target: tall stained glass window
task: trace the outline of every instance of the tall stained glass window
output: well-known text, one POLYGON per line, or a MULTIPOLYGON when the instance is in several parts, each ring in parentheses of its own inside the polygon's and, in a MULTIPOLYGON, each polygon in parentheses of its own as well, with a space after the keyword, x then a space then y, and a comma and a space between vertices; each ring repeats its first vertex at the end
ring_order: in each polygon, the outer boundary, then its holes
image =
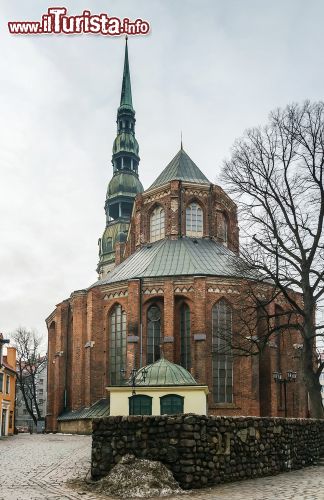
POLYGON ((186 304, 182 304, 180 311, 180 361, 181 365, 189 371, 191 367, 191 338, 190 331, 191 333, 190 316, 190 307, 186 304))
POLYGON ((159 307, 153 304, 148 310, 147 317, 147 364, 151 364, 160 359, 161 329, 161 313, 159 307))
POLYGON ((212 309, 212 364, 213 386, 213 398, 215 403, 233 403, 233 359, 231 346, 232 332, 232 308, 226 300, 222 299, 214 305, 212 309))
POLYGON ((120 305, 116 305, 111 312, 109 320, 109 357, 110 379, 110 385, 118 385, 122 382, 121 371, 126 365, 126 313, 120 305))

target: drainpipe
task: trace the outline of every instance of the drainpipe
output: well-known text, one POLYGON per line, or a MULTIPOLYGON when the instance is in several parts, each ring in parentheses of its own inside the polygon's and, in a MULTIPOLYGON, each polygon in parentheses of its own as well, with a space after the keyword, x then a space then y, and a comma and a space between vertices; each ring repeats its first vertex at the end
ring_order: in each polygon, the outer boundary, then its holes
POLYGON ((209 190, 208 203, 208 236, 211 237, 211 223, 212 205, 212 198, 213 184, 210 184, 209 190))
POLYGON ((143 287, 142 278, 139 278, 139 309, 140 329, 140 368, 142 367, 143 359, 143 330, 142 311, 142 291, 143 287))
POLYGON ((70 303, 68 307, 67 324, 66 334, 65 351, 65 367, 64 388, 64 409, 68 408, 67 407, 67 388, 68 368, 68 354, 69 336, 70 332, 69 331, 71 315, 71 308, 70 303))
POLYGON ((178 223, 179 227, 178 228, 178 233, 181 239, 182 237, 182 181, 180 181, 179 186, 179 208, 178 223))

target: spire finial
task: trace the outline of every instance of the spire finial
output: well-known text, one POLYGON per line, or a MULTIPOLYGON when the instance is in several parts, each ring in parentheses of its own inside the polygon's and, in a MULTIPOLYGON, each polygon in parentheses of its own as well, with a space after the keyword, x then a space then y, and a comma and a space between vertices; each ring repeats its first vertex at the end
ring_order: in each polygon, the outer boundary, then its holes
POLYGON ((181 131, 181 150, 183 150, 183 144, 182 133, 182 129, 181 131))

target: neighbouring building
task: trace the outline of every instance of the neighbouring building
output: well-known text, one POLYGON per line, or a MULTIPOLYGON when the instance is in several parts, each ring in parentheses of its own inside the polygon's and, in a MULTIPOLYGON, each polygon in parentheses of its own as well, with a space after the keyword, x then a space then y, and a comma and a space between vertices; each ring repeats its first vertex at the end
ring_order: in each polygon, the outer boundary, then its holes
POLYGON ((9 343, 9 339, 4 339, 3 334, 0 333, 0 437, 3 436, 14 435, 15 392, 16 388, 16 373, 15 369, 16 361, 16 350, 14 347, 6 346, 7 352, 5 356, 3 351, 4 345, 9 343))
MULTIPOLYGON (((223 349, 236 334, 238 326, 234 316, 234 306, 243 294, 248 277, 238 271, 239 253, 239 231, 236 205, 221 187, 211 183, 182 147, 147 190, 143 190, 139 177, 139 148, 135 136, 135 113, 132 100, 127 44, 126 43, 121 99, 117 114, 117 136, 114 142, 112 159, 113 176, 108 186, 105 208, 106 226, 99 244, 98 281, 84 289, 75 291, 58 305, 47 319, 48 335, 48 385, 47 430, 55 431, 68 425, 70 430, 79 430, 83 427, 82 418, 88 423, 92 417, 109 414, 109 398, 105 398, 108 386, 112 398, 132 371, 157 362, 162 357, 188 371, 199 386, 208 386, 207 404, 209 414, 228 415, 284 416, 282 385, 273 380, 273 372, 298 371, 298 360, 293 346, 301 341, 296 330, 278 342, 269 343, 262 356, 233 357, 233 351, 223 349)), ((303 417, 307 415, 307 394, 299 377, 287 390, 287 415, 303 417)), ((284 308, 285 304, 278 299, 278 304, 271 306, 284 308)), ((263 334, 260 330, 253 332, 256 337, 263 334)), ((152 169, 159 169, 158 161, 152 169)))
MULTIPOLYGON (((42 361, 41 368, 35 376, 35 381, 37 397, 37 401, 43 423, 45 424, 46 411, 47 401, 47 361, 42 361)), ((23 427, 24 428, 32 429, 33 431, 37 430, 32 418, 26 408, 26 405, 20 388, 17 382, 16 397, 16 426, 18 429, 23 427)), ((34 414, 36 414, 36 411, 34 407, 34 414)), ((40 430, 41 426, 40 424, 38 430, 40 430)))

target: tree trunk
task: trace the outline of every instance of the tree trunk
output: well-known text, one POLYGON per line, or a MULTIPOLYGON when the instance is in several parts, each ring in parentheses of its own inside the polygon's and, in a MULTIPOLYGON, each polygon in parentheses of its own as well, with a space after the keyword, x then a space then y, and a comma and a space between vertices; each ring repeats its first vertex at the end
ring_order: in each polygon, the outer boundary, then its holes
POLYGON ((315 373, 314 368, 314 352, 313 339, 311 340, 305 338, 304 341, 303 364, 303 374, 306 387, 309 395, 310 415, 313 418, 324 419, 324 409, 322 401, 321 389, 321 385, 319 381, 319 376, 315 373))
POLYGON ((306 386, 308 390, 309 396, 310 411, 310 415, 312 418, 323 419, 324 419, 324 408, 322 403, 321 388, 320 383, 318 388, 314 385, 316 384, 311 384, 310 388, 308 388, 308 385, 306 381, 306 386))

